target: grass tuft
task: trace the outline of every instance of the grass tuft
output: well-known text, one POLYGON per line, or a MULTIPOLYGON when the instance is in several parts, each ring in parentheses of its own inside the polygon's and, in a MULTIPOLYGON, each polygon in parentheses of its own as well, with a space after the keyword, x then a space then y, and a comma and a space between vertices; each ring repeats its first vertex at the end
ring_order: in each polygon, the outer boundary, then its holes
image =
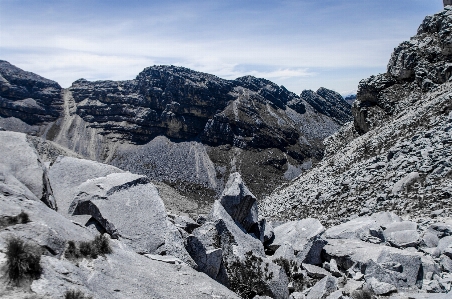
POLYGON ((6 252, 7 262, 7 271, 9 279, 13 282, 17 283, 25 278, 30 278, 34 279, 39 278, 42 269, 40 265, 41 256, 41 252, 39 248, 26 243, 17 237, 14 237, 7 240, 7 248, 6 252))
POLYGON ((84 293, 79 290, 69 290, 71 291, 67 291, 64 296, 65 299, 92 299, 92 297, 90 296, 85 296, 84 293))
POLYGON ((100 235, 95 237, 94 241, 84 242, 80 242, 78 248, 74 241, 68 241, 68 247, 65 252, 65 256, 67 259, 74 260, 84 257, 85 258, 91 258, 95 259, 100 255, 104 256, 113 252, 112 251, 109 241, 108 237, 105 235, 100 235))

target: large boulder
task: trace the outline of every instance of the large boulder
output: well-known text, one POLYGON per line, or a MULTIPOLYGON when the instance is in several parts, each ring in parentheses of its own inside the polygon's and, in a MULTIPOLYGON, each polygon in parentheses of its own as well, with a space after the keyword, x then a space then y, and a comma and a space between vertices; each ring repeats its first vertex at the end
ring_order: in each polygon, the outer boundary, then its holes
POLYGON ((46 253, 52 256, 60 257, 65 250, 67 241, 88 241, 93 239, 94 237, 89 230, 75 225, 54 211, 50 209, 43 203, 39 201, 29 200, 19 195, 5 195, 0 193, 0 221, 7 217, 12 217, 17 216, 22 212, 27 214, 30 222, 22 223, 12 224, 5 229, 0 229, 0 252, 6 252, 6 240, 11 237, 16 236, 23 240, 32 242, 44 248, 46 253))
POLYGON ((273 241, 267 246, 274 250, 275 250, 284 244, 288 243, 292 245, 295 251, 303 251, 310 242, 319 238, 325 231, 325 229, 318 219, 308 218, 303 220, 293 221, 287 222, 274 228, 274 233, 275 237, 273 241))
POLYGON ((258 212, 257 201, 255 197, 246 186, 243 181, 240 174, 237 172, 230 175, 219 201, 224 208, 234 221, 240 224, 246 231, 250 232, 253 226, 257 224, 258 220, 258 212))
POLYGON ((197 268, 197 265, 191 257, 186 249, 187 245, 186 239, 188 235, 185 231, 181 230, 168 220, 167 223, 167 231, 165 235, 165 242, 164 246, 159 248, 164 249, 159 253, 165 253, 165 255, 177 257, 188 265, 193 268, 197 268))
MULTIPOLYGON (((3 177, 15 177, 20 184, 14 184, 16 187, 20 185, 22 190, 24 185, 36 198, 41 200, 52 209, 57 208, 54 200, 52 190, 49 184, 46 168, 41 162, 33 146, 29 143, 26 134, 7 131, 0 131, 0 171, 3 177)), ((27 194, 30 199, 30 194, 25 189, 23 194, 27 194)))
POLYGON ((271 250, 275 251, 281 246, 285 244, 290 244, 294 250, 300 263, 319 264, 322 262, 320 256, 323 246, 327 243, 321 237, 325 229, 318 219, 308 218, 297 221, 291 221, 278 226, 274 230, 274 239, 265 245, 271 250))
POLYGON ((432 260, 422 256, 422 254, 416 252, 412 252, 391 247, 373 244, 357 240, 330 239, 324 249, 324 257, 327 261, 334 258, 341 270, 347 270, 352 268, 365 274, 367 278, 373 277, 382 282, 390 283, 398 287, 417 287, 422 276, 423 272, 438 272, 432 260))
POLYGON ((155 186, 151 183, 147 177, 128 173, 113 173, 106 176, 86 181, 78 187, 78 193, 75 197, 68 211, 74 215, 90 215, 97 220, 108 233, 113 237, 120 237, 123 242, 129 245, 138 252, 143 253, 155 253, 160 246, 165 244, 165 235, 168 229, 166 219, 166 210, 155 186))
POLYGON ((59 156, 49 168, 49 179, 58 207, 58 212, 62 215, 72 220, 75 220, 84 225, 90 217, 74 217, 68 213, 72 201, 79 191, 78 186, 88 180, 106 176, 113 173, 123 173, 124 171, 116 167, 89 160, 75 158, 62 156, 59 156))
POLYGON ((420 241, 420 236, 417 230, 417 224, 413 222, 409 221, 404 221, 402 222, 397 222, 389 225, 384 232, 384 236, 386 241, 390 243, 392 246, 399 247, 413 247, 418 245, 420 241))
POLYGON ((360 217, 330 228, 325 232, 324 237, 330 239, 357 239, 365 241, 370 241, 374 242, 379 243, 383 241, 383 232, 380 226, 374 218, 368 217, 360 217))

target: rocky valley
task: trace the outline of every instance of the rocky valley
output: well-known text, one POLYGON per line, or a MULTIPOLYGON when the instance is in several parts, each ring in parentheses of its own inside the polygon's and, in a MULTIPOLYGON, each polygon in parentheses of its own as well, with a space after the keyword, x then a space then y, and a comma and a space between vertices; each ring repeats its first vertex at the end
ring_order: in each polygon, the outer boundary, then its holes
POLYGON ((249 76, 228 80, 176 66, 154 66, 146 68, 132 81, 88 81, 81 78, 65 89, 53 81, 20 69, 5 61, 0 62, 0 298, 152 298, 341 299, 446 299, 452 296, 452 39, 452 5, 439 13, 425 18, 414 37, 395 48, 386 72, 360 81, 356 97, 344 98, 339 94, 329 89, 307 90, 297 95, 270 81, 249 76))

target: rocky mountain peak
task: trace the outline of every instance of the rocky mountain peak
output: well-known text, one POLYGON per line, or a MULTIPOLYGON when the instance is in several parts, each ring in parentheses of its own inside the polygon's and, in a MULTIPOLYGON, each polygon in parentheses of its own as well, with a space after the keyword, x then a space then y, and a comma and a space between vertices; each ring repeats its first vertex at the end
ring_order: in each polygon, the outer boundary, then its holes
MULTIPOLYGON (((28 125, 43 125, 55 120, 59 116, 62 109, 61 92, 61 87, 57 82, 47 79, 33 73, 24 71, 12 65, 8 62, 0 60, 0 117, 14 117, 25 120, 28 125)), ((7 125, 5 128, 10 129, 7 125)))
POLYGON ((340 94, 334 91, 321 87, 315 92, 311 90, 305 90, 301 93, 300 97, 307 102, 312 106, 318 111, 323 114, 327 115, 335 119, 338 123, 343 124, 352 120, 350 113, 350 106, 343 98, 340 94))
POLYGON ((447 6, 443 11, 432 16, 427 16, 419 27, 417 34, 408 41, 402 42, 394 51, 388 64, 387 73, 371 77, 360 82, 357 95, 357 100, 353 108, 355 127, 360 134, 365 133, 388 120, 404 110, 411 104, 409 98, 414 101, 448 81, 452 73, 452 10, 447 6))

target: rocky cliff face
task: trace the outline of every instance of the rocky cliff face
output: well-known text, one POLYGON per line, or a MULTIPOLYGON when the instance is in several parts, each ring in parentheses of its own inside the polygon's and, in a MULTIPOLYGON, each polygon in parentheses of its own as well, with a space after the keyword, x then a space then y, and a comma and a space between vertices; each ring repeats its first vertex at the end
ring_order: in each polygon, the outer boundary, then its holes
POLYGON ((337 133, 325 141, 327 147, 326 156, 317 168, 298 178, 291 186, 282 189, 270 195, 260 207, 264 215, 279 218, 291 217, 316 216, 330 223, 337 223, 357 216, 384 210, 395 211, 400 214, 407 214, 418 217, 451 213, 449 205, 452 194, 451 161, 452 92, 451 73, 449 69, 452 61, 450 46, 452 22, 452 11, 448 7, 440 13, 426 18, 419 28, 416 36, 396 48, 389 63, 387 73, 371 77, 360 82, 357 99, 353 106, 354 123, 344 127, 337 133))
POLYGON ((0 118, 6 118, 13 117, 21 120, 28 125, 43 125, 53 121, 59 117, 62 110, 62 105, 61 88, 58 83, 44 78, 33 73, 26 72, 16 67, 5 61, 0 60, 0 118))
POLYGON ((305 99, 267 80, 248 76, 232 80, 225 80, 212 75, 172 66, 155 66, 144 69, 134 80, 122 81, 100 81, 92 82, 82 79, 75 81, 69 89, 63 90, 38 76, 29 74, 5 63, 0 65, 6 74, 10 67, 16 72, 7 79, 22 88, 17 77, 39 78, 48 84, 33 95, 42 107, 42 112, 51 111, 38 122, 27 114, 22 114, 16 101, 9 114, 0 114, 0 125, 10 130, 30 133, 55 142, 87 158, 112 164, 123 169, 146 175, 153 179, 166 182, 191 197, 208 198, 220 193, 230 172, 240 171, 251 189, 259 197, 270 192, 282 182, 292 179, 323 157, 323 139, 332 134, 351 116, 351 110, 338 94, 323 88, 319 89, 316 100, 305 99), (52 94, 52 101, 41 100, 43 92, 52 94))

